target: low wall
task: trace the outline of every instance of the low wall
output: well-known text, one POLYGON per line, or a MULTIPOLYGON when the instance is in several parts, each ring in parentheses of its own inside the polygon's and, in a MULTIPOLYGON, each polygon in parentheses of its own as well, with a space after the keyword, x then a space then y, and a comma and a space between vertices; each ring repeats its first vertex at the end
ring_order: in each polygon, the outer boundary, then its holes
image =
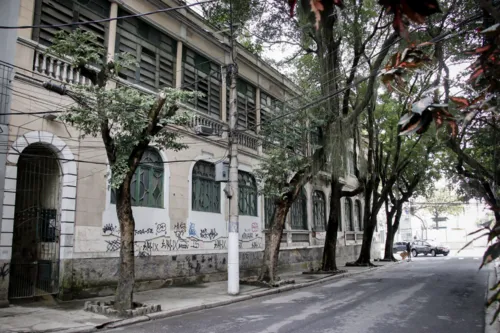
MULTIPOLYGON (((136 257, 136 291, 150 290, 175 285, 227 280, 227 254, 216 253, 206 254, 167 256, 136 257)), ((75 298, 84 298, 110 295, 114 293, 118 277, 118 268, 119 258, 104 258, 98 259, 91 258, 87 259, 74 259, 66 260, 63 264, 65 268, 61 293, 64 299, 75 298)), ((310 247, 308 248, 298 248, 284 249, 280 252, 279 265, 279 272, 296 271, 303 271, 319 267, 322 259, 323 247, 310 247)), ((240 274, 241 278, 258 275, 263 257, 263 252, 240 252, 240 274)), ((341 246, 337 248, 337 263, 338 267, 344 266, 346 262, 355 260, 359 254, 361 245, 341 246)))

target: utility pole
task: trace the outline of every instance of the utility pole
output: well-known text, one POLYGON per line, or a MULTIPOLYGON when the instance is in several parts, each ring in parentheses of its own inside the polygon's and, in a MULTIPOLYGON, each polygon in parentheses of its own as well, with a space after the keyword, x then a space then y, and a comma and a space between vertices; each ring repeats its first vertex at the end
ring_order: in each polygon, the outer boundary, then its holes
POLYGON ((238 146, 236 130, 237 126, 237 83, 238 67, 236 63, 236 51, 234 43, 233 21, 232 0, 230 3, 230 12, 231 16, 230 23, 230 32, 231 62, 228 68, 228 73, 230 81, 230 98, 229 121, 228 146, 229 152, 229 171, 228 190, 226 193, 229 199, 228 246, 228 294, 233 295, 239 294, 239 208, 238 204, 239 200, 238 173, 238 146))

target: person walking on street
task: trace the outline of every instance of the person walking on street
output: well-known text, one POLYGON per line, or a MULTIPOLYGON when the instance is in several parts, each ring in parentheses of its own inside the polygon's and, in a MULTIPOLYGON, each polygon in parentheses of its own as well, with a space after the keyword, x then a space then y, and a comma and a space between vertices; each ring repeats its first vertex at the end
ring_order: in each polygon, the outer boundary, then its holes
POLYGON ((407 257, 407 261, 410 262, 411 260, 411 243, 409 242, 407 242, 406 247, 407 252, 408 256, 407 257))

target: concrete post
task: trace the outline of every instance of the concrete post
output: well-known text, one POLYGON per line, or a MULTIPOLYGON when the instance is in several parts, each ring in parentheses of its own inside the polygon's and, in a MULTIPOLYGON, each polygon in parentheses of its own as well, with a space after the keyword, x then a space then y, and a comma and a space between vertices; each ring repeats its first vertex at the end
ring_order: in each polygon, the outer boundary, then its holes
MULTIPOLYGON (((3 43, 4 47, 0 48, 0 86, 4 88, 0 88, 0 113, 6 114, 0 117, 0 144, 8 150, 9 138, 9 122, 10 118, 8 114, 10 113, 11 93, 12 80, 14 79, 14 69, 12 65, 15 61, 16 43, 18 33, 18 29, 0 29, 0 39, 3 43)), ((7 230, 2 226, 3 220, 0 224, 0 268, 2 275, 0 282, 0 307, 8 306, 9 271, 10 267, 11 253, 11 243, 3 242, 2 240, 12 239, 11 230, 7 230), (2 238, 2 234, 8 236, 2 238)), ((10 26, 15 26, 18 24, 20 7, 20 0, 10 0, 8 1, 0 1, 0 22, 5 25, 10 26)), ((7 154, 0 154, 0 217, 3 217, 3 208, 5 181, 6 159, 7 154)))
MULTIPOLYGON (((108 61, 112 61, 114 60, 116 40, 117 28, 117 20, 114 20, 109 22, 108 42, 107 45, 107 52, 108 58, 107 56, 108 61)), ((116 18, 118 15, 118 5, 115 0, 110 0, 111 4, 110 9, 110 18, 116 18)))
POLYGON ((176 64, 175 71, 175 86, 177 89, 181 89, 182 85, 182 63, 183 45, 182 41, 179 40, 177 43, 176 64))
POLYGON ((229 200, 228 246, 228 294, 233 295, 239 294, 239 211, 238 200, 239 196, 238 175, 238 139, 236 130, 237 128, 237 83, 238 67, 235 61, 237 54, 231 30, 231 65, 229 65, 228 70, 230 77, 230 99, 229 122, 229 140, 228 144, 230 161, 229 170, 229 177, 227 193, 229 200))

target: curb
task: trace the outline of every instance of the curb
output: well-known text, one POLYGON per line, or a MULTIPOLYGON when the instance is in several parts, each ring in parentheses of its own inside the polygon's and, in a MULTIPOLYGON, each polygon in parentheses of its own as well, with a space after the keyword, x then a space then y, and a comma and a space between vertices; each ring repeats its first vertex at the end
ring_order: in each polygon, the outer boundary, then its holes
MULTIPOLYGON (((113 321, 96 326, 88 326, 63 330, 55 330, 46 332, 69 333, 88 333, 97 332, 106 329, 116 328, 153 320, 162 319, 207 309, 219 307, 239 302, 261 297, 280 293, 296 289, 300 289, 337 279, 346 278, 366 273, 382 270, 404 262, 400 261, 391 263, 378 267, 372 267, 355 272, 349 272, 336 275, 323 277, 313 281, 296 284, 286 285, 285 286, 261 291, 246 295, 236 296, 228 300, 220 301, 183 308, 153 313, 142 316, 113 321)), ((487 333, 494 333, 492 332, 484 332, 487 333)))

